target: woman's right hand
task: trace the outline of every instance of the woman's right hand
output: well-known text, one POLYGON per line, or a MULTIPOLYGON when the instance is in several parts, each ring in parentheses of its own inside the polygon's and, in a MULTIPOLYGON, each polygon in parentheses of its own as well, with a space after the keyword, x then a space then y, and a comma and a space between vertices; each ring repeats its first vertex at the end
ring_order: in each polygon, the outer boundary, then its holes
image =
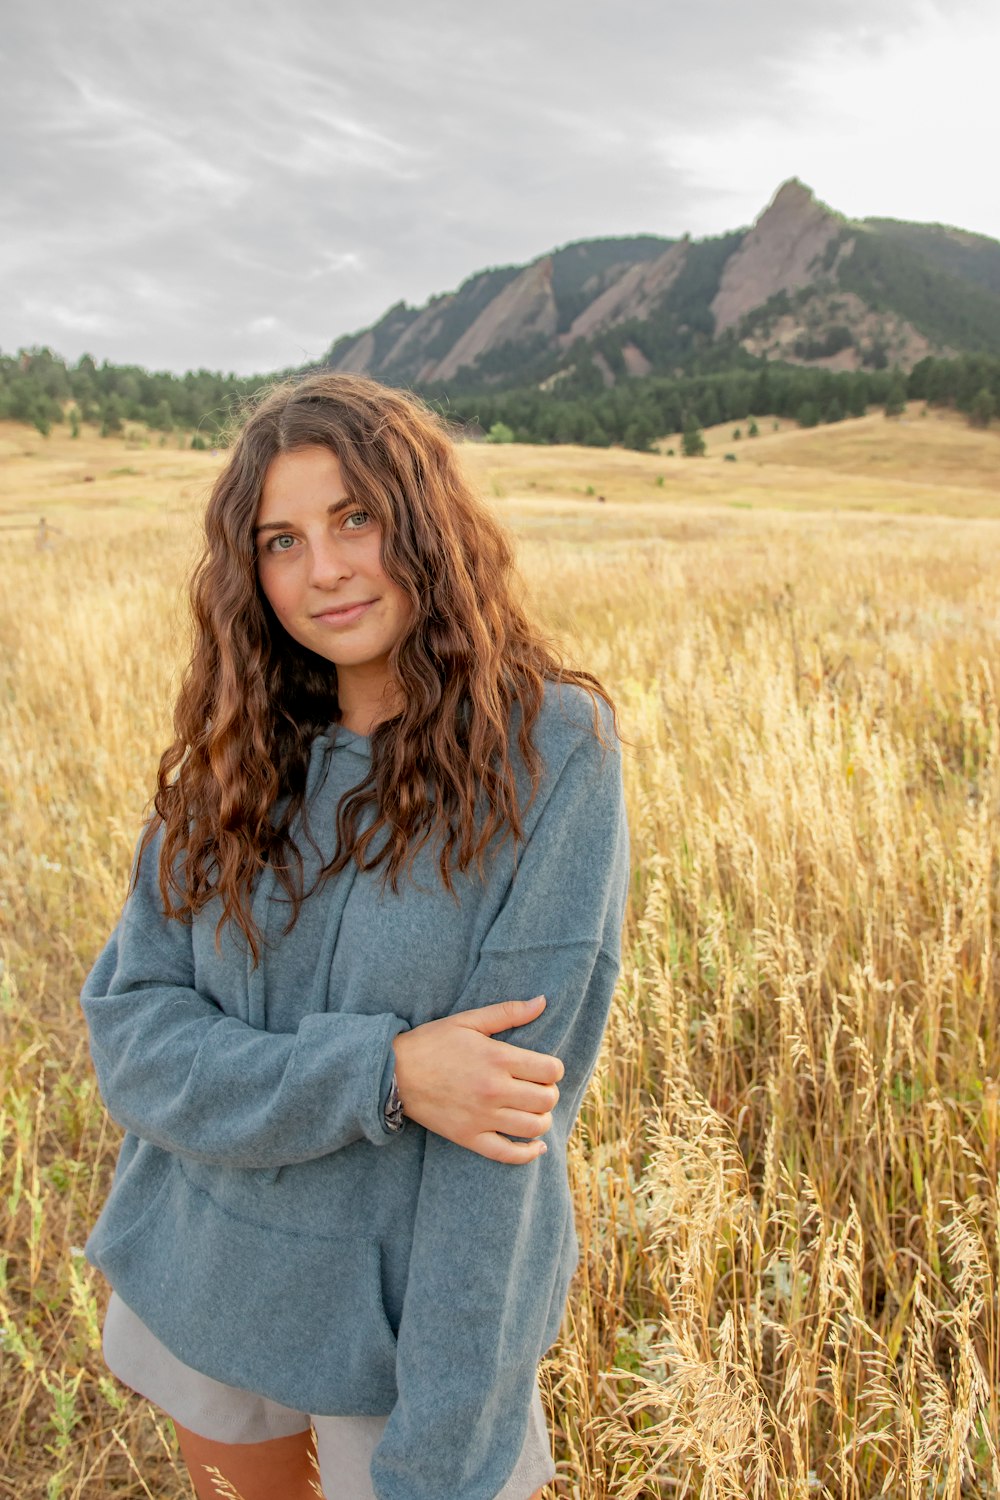
POLYGON ((540 1015, 546 1003, 544 995, 525 1001, 512 1000, 464 1011, 423 1024, 395 1037, 396 1077, 404 1115, 429 1130, 487 1158, 509 1164, 523 1164, 538 1158, 547 1148, 538 1138, 550 1128, 564 1068, 560 1058, 496 1040, 493 1033, 526 1024, 540 1015), (509 1135, 530 1138, 524 1142, 507 1139, 509 1135))

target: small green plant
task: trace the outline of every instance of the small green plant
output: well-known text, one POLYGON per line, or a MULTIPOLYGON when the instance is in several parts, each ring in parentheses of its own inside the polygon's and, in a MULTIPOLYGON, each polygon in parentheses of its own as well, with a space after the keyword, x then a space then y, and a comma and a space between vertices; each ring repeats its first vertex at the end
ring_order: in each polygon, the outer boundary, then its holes
POLYGON ((755 419, 751 419, 749 423, 747 431, 750 438, 755 438, 759 436, 759 428, 755 419))
POLYGON ((502 444, 512 443, 514 439, 514 432, 508 425, 502 422, 494 422, 486 436, 486 441, 491 443, 502 444))
POLYGON ((742 435, 741 429, 737 426, 733 431, 732 437, 735 442, 741 439, 742 435))
POLYGON ((77 1408, 76 1398, 85 1372, 81 1368, 71 1378, 64 1369, 56 1376, 41 1371, 41 1382, 52 1400, 53 1408, 48 1424, 54 1440, 44 1446, 58 1466, 56 1472, 49 1478, 45 1500, 61 1500, 73 1445, 73 1431, 80 1421, 83 1414, 77 1408))
POLYGON ((734 463, 737 462, 737 455, 731 452, 727 452, 724 456, 724 462, 734 463))

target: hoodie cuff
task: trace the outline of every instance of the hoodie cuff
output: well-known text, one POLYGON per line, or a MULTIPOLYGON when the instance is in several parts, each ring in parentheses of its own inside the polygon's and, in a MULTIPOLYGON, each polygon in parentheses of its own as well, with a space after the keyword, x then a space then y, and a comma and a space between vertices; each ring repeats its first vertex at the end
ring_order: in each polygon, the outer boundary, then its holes
POLYGON ((401 1133, 389 1127, 386 1121, 386 1112, 395 1071, 396 1057, 391 1041, 404 1030, 410 1030, 409 1024, 403 1022, 393 1033, 388 1042, 386 1056, 381 1077, 378 1100, 378 1115, 382 1128, 382 1142, 386 1141, 401 1133))

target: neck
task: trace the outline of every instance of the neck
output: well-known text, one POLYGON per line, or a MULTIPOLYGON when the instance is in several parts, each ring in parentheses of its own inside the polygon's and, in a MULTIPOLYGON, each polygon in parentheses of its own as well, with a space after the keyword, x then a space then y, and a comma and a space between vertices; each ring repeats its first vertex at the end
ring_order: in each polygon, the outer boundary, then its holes
POLYGON ((338 691, 340 710, 340 723, 353 733, 367 737, 379 723, 399 712, 401 705, 398 694, 393 692, 387 683, 367 692, 362 687, 359 692, 357 684, 351 683, 348 691, 338 691))

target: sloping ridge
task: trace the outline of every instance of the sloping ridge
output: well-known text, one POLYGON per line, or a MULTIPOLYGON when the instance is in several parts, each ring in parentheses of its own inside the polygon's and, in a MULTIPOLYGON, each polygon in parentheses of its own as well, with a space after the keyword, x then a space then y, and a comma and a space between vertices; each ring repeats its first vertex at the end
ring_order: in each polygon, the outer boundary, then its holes
POLYGON ((462 365, 471 365, 480 356, 492 348, 538 333, 553 337, 557 331, 558 315, 552 288, 552 259, 547 256, 529 266, 496 296, 465 331, 446 356, 422 375, 425 380, 451 378, 462 365))
POLYGON ((743 244, 726 264, 717 293, 711 305, 717 334, 734 326, 740 319, 780 292, 797 290, 813 281, 824 253, 843 228, 836 216, 816 200, 810 190, 795 178, 784 184, 744 238, 743 244))
POLYGON ((684 264, 689 242, 686 238, 673 245, 662 255, 651 261, 639 262, 629 267, 586 308, 577 316, 567 333, 561 336, 561 343, 570 344, 576 339, 589 337, 601 330, 637 318, 644 318, 672 286, 684 264))

